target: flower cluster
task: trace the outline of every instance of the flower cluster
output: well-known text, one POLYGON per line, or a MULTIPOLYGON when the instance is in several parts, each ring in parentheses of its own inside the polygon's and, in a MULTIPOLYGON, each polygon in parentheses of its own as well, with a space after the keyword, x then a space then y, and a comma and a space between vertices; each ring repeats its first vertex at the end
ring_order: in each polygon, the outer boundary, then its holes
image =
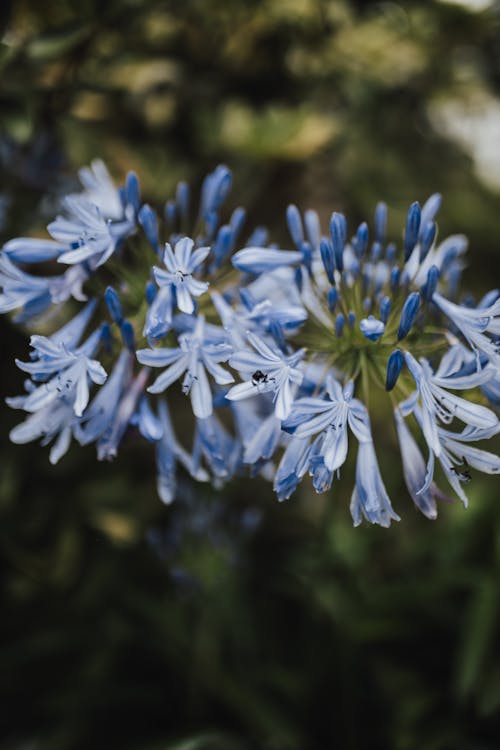
POLYGON ((112 459, 132 429, 155 446, 158 494, 166 504, 175 498, 178 465, 197 480, 220 484, 249 470, 271 480, 279 500, 288 499, 308 473, 317 492, 328 492, 347 459, 350 439, 357 447, 356 475, 350 509, 356 526, 364 519, 387 527, 398 516, 392 506, 378 464, 376 450, 381 395, 387 392, 400 445, 404 478, 413 503, 429 518, 437 517, 436 500, 446 498, 434 480, 436 458, 453 490, 466 503, 464 488, 474 470, 492 474, 500 471, 499 457, 473 444, 493 437, 500 429, 495 409, 500 401, 500 292, 495 289, 478 302, 457 300, 467 242, 460 234, 437 243, 436 215, 442 199, 437 194, 409 208, 401 248, 386 240, 387 208, 380 202, 371 228, 365 223, 350 231, 343 214, 333 213, 326 234, 315 211, 289 206, 285 214, 291 241, 285 249, 270 241, 264 228, 245 234, 245 210, 237 207, 223 224, 220 213, 231 186, 231 172, 222 164, 204 179, 198 208, 194 212, 187 183, 179 183, 174 199, 167 201, 161 217, 141 199, 137 176, 129 174, 123 187, 116 189, 102 161, 80 171, 82 192, 64 198, 61 214, 47 227, 51 239, 17 238, 5 243, 0 255, 0 312, 16 311, 15 320, 37 331, 74 316, 49 336, 32 335, 29 361, 16 364, 31 377, 25 383, 25 394, 7 401, 28 415, 9 435, 16 444, 36 440, 51 444, 50 461, 56 463, 74 440, 83 445, 95 442, 98 459, 112 459), (189 398, 191 417, 184 410, 168 408, 179 392, 189 398), (368 407, 376 400, 373 429, 368 407), (407 424, 410 419, 421 438, 418 442, 407 424))

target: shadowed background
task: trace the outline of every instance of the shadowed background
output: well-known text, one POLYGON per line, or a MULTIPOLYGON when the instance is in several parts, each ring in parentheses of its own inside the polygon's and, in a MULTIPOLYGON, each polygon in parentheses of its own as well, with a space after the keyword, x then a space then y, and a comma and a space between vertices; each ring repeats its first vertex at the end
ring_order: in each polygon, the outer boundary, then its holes
MULTIPOLYGON (((20 416, 2 407, 0 494, 0 552, 1 558, 0 743, 7 750, 85 750, 90 747, 123 750, 302 750, 376 748, 403 750, 496 750, 500 733, 500 521, 497 480, 475 476, 468 488, 471 509, 445 505, 435 523, 418 515, 403 485, 394 430, 385 413, 375 413, 377 451, 388 490, 403 521, 390 528, 352 528, 348 508, 354 474, 353 457, 329 495, 317 497, 306 482, 289 502, 278 505, 269 486, 258 480, 234 482, 219 491, 181 478, 177 503, 165 508, 156 497, 153 453, 131 433, 114 464, 97 464, 93 447, 72 449, 56 468, 49 465, 47 451, 37 445, 11 446, 7 434, 20 416)), ((371 216, 378 199, 389 204, 389 234, 398 241, 409 203, 442 192, 439 233, 464 232, 471 243, 463 290, 479 296, 498 282, 500 176, 500 6, 493 2, 353 2, 310 0, 134 0, 2 1, 0 13, 0 231, 2 239, 39 232, 54 214, 61 195, 73 186, 77 168, 99 155, 119 182, 130 168, 139 174, 145 199, 160 206, 183 178, 197 188, 204 174, 222 160, 234 171, 231 207, 241 203, 249 209, 249 225, 265 221, 278 241, 287 242, 284 217, 287 202, 317 209, 325 222, 332 210, 344 210, 352 226, 371 216)), ((26 337, 5 319, 1 323, 2 348, 1 395, 20 393, 22 378, 12 359, 27 354, 26 337)))

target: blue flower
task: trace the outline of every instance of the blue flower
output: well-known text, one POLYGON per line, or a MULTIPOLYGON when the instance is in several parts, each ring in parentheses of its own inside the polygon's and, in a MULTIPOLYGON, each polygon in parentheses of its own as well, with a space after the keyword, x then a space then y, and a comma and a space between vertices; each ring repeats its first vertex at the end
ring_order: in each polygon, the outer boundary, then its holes
POLYGON ((361 331, 365 337, 372 341, 377 341, 383 334, 385 330, 385 324, 381 320, 377 320, 372 314, 368 317, 360 321, 360 327, 361 331))
POLYGON ((416 383, 417 390, 408 400, 409 404, 415 406, 419 397, 422 411, 422 428, 427 444, 436 457, 440 455, 442 447, 440 442, 438 428, 438 419, 445 424, 450 424, 452 420, 456 418, 471 426, 479 428, 496 426, 499 420, 492 411, 485 407, 451 393, 446 388, 465 389, 474 387, 487 380, 492 376, 486 369, 461 377, 454 377, 447 374, 448 363, 450 355, 442 360, 441 366, 434 374, 430 365, 425 358, 421 358, 420 365, 408 351, 404 355, 406 363, 416 383))
POLYGON ((388 528, 392 520, 400 520, 399 516, 394 512, 380 473, 372 441, 359 442, 356 470, 356 484, 352 495, 350 509, 355 527, 359 525, 363 517, 372 524, 377 524, 388 528))
POLYGON ((75 415, 81 417, 89 401, 89 380, 97 384, 103 384, 107 376, 101 364, 89 356, 98 343, 100 332, 96 332, 84 345, 73 351, 68 350, 64 343, 57 344, 45 337, 36 335, 31 337, 30 343, 36 352, 36 358, 31 362, 16 361, 17 366, 22 370, 31 374, 34 380, 48 380, 34 390, 26 397, 23 407, 25 411, 34 412, 49 405, 58 399, 60 394, 64 393, 68 402, 72 401, 75 415))
POLYGON ((190 237, 184 237, 176 243, 174 253, 169 243, 165 244, 164 262, 168 270, 166 271, 155 266, 153 270, 156 281, 159 286, 169 285, 174 287, 176 295, 177 305, 181 311, 191 315, 194 311, 193 297, 198 297, 208 289, 209 284, 195 279, 193 274, 206 258, 210 252, 210 247, 200 247, 193 252, 194 242, 190 237))
POLYGON ((59 263, 73 264, 87 262, 95 269, 103 264, 115 251, 119 240, 133 230, 133 224, 127 220, 115 225, 105 219, 98 206, 80 196, 67 197, 62 204, 69 216, 59 217, 47 227, 52 237, 59 242, 66 245, 67 249, 59 255, 57 259, 59 263))
POLYGON ((446 499, 433 482, 428 483, 426 477, 427 470, 425 461, 416 442, 406 424, 400 410, 396 409, 394 413, 399 443, 405 482, 409 493, 417 508, 428 518, 432 520, 436 519, 437 515, 436 499, 446 499))
POLYGON ((208 481, 210 475, 201 467, 196 467, 192 458, 178 442, 175 436, 168 408, 164 399, 160 399, 158 403, 158 415, 162 432, 161 436, 156 443, 157 489, 159 497, 165 504, 169 504, 175 499, 177 486, 176 479, 176 472, 177 464, 181 463, 192 476, 198 481, 208 481))
POLYGON ((212 395, 206 372, 207 369, 218 384, 228 384, 234 381, 233 377, 218 364, 228 360, 232 352, 232 347, 227 344, 215 344, 206 343, 204 335, 205 322, 204 317, 200 316, 193 334, 182 334, 179 338, 180 347, 168 348, 147 349, 137 350, 137 359, 143 364, 154 367, 164 367, 168 368, 147 388, 148 392, 156 394, 161 393, 184 374, 182 385, 183 394, 190 394, 194 415, 200 418, 205 418, 211 415, 213 411, 212 395))
POLYGON ((296 367, 306 352, 302 349, 289 356, 285 356, 281 352, 274 350, 261 338, 248 331, 247 338, 257 353, 247 350, 242 350, 233 354, 229 360, 229 364, 235 369, 248 376, 248 380, 232 387, 225 396, 230 400, 238 400, 247 398, 261 393, 272 392, 275 404, 275 414, 278 419, 284 420, 290 412, 293 401, 292 385, 300 385, 304 374, 296 367))
POLYGON ((500 297, 488 307, 471 308, 458 305, 449 301, 439 293, 435 292, 432 297, 433 301, 446 316, 450 319, 463 335, 477 354, 484 353, 494 363, 496 367, 500 367, 500 360, 499 347, 495 337, 500 337, 500 297))

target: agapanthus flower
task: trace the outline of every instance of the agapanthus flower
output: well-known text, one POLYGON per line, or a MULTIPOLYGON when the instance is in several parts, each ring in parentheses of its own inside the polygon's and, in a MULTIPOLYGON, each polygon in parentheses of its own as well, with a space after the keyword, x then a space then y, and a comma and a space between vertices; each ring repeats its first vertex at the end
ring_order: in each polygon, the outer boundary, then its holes
POLYGON ((81 444, 95 443, 99 460, 111 459, 127 447, 130 433, 152 446, 156 454, 158 495, 167 504, 176 498, 178 470, 218 487, 235 476, 258 475, 271 483, 279 500, 289 499, 309 475, 315 492, 335 492, 351 451, 357 451, 350 508, 355 526, 363 520, 386 527, 399 517, 390 500, 379 461, 393 413, 402 459, 402 474, 413 503, 427 518, 436 518, 440 501, 449 499, 438 486, 437 464, 455 495, 467 502, 464 487, 476 473, 499 474, 500 459, 484 445, 500 431, 496 409, 500 400, 500 293, 494 289, 478 301, 460 301, 459 288, 468 241, 458 233, 438 242, 436 218, 442 197, 435 193, 422 205, 412 202, 405 219, 401 248, 387 237, 387 206, 379 202, 372 221, 350 228, 345 215, 333 210, 325 232, 315 211, 290 205, 284 213, 291 241, 280 247, 264 226, 246 230, 246 211, 240 206, 224 217, 224 204, 233 180, 228 167, 220 165, 204 179, 197 207, 187 184, 181 181, 161 212, 141 200, 138 178, 129 172, 123 185, 116 188, 104 164, 98 160, 80 171, 81 191, 66 197, 45 238, 20 237, 9 240, 0 253, 0 313, 17 312, 17 322, 30 324, 32 349, 29 360, 16 362, 31 378, 25 382, 25 395, 7 399, 11 407, 27 411, 27 419, 10 432, 13 442, 51 441, 50 461, 58 461, 74 439, 81 444), (175 429, 170 415, 180 391, 190 397, 193 415, 183 414, 182 430, 175 429), (93 299, 50 336, 51 316, 60 321, 65 305, 86 302, 87 294, 93 299), (87 325, 94 331, 80 344, 87 325))

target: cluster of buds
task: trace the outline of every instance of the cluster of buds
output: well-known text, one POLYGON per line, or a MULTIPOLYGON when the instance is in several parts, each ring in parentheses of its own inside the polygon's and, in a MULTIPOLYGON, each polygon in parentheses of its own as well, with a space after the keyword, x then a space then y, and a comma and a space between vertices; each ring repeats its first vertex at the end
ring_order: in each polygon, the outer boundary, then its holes
POLYGON ((460 234, 438 243, 435 218, 442 198, 436 194, 409 207, 401 248, 386 240, 387 208, 378 203, 371 230, 366 222, 350 232, 344 215, 333 212, 328 232, 323 234, 317 212, 288 206, 286 218, 291 240, 288 249, 276 245, 262 226, 245 234, 245 210, 237 207, 223 224, 220 212, 231 187, 231 172, 222 164, 204 179, 198 208, 194 211, 187 183, 178 183, 175 198, 166 202, 161 217, 141 199, 138 178, 130 172, 123 187, 116 189, 104 164, 98 160, 80 172, 82 191, 64 198, 61 214, 47 227, 51 239, 18 238, 8 241, 0 252, 0 312, 16 311, 15 321, 38 332, 65 323, 50 335, 32 334, 30 360, 16 363, 28 376, 24 395, 8 399, 9 405, 28 414, 9 436, 16 444, 36 440, 51 444, 50 461, 59 461, 73 442, 96 444, 98 460, 113 458, 133 430, 156 448, 158 496, 167 504, 175 498, 178 465, 197 480, 220 484, 249 471, 271 480, 280 501, 289 498, 307 473, 317 492, 328 492, 346 460, 351 432, 357 445, 357 467, 350 509, 356 526, 364 519, 385 526, 400 518, 392 506, 379 469, 375 447, 382 436, 371 426, 368 402, 385 394, 393 411, 407 489, 416 506, 429 518, 437 517, 437 501, 446 497, 434 481, 436 458, 454 492, 467 504, 464 487, 474 469, 491 474, 500 472, 499 457, 473 444, 492 438, 500 429, 495 409, 500 400, 500 291, 494 290, 478 301, 457 302, 467 243, 460 234), (171 405, 188 397, 193 416, 171 405), (410 419, 420 434, 427 458, 406 422, 410 419), (53 275, 39 272, 49 266, 53 275))

